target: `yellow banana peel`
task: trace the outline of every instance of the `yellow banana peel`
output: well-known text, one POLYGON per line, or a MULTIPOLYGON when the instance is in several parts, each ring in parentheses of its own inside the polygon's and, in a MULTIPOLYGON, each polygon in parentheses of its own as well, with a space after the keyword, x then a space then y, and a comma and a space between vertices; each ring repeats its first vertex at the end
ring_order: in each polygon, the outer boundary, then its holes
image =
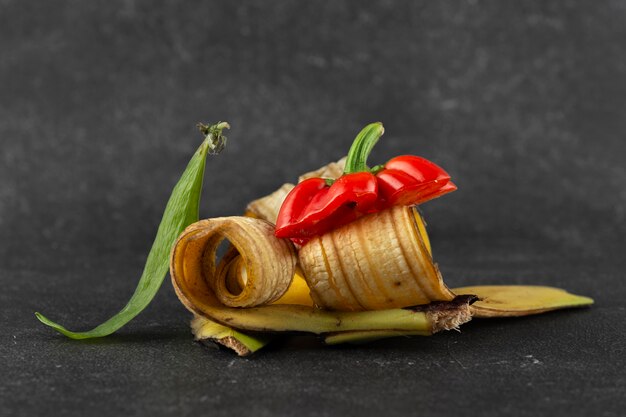
POLYGON ((472 315, 477 318, 516 317, 537 314, 559 309, 588 306, 593 304, 593 298, 572 294, 562 289, 545 286, 501 285, 491 285, 487 286, 471 286, 452 289, 455 294, 474 294, 480 299, 472 305, 472 315))
MULTIPOLYGON (((275 192, 248 205, 245 217, 232 217, 204 220, 189 226, 179 238, 172 251, 170 269, 175 290, 181 301, 194 315, 192 330, 197 340, 214 340, 245 356, 264 346, 272 337, 257 332, 310 332, 322 335, 326 344, 359 343, 395 336, 429 335, 441 330, 455 329, 473 317, 478 318, 524 316, 564 308, 587 306, 594 301, 556 288, 540 286, 475 286, 450 289, 446 286, 432 257, 431 246, 423 218, 416 208, 397 207, 373 214, 313 239, 298 250, 285 240, 274 238, 272 226, 284 199, 294 185, 286 183, 275 192), (218 264, 216 257, 217 247, 224 238, 233 244, 218 264)), ((338 178, 343 170, 345 158, 299 177, 300 181, 312 177, 338 178)))

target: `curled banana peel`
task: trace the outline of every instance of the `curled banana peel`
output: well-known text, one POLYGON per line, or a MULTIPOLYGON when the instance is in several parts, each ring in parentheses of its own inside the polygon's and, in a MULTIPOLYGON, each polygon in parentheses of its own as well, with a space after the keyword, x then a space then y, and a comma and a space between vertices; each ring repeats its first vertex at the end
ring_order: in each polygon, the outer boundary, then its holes
POLYGON ((295 252, 291 243, 284 239, 278 239, 273 236, 274 226, 266 221, 247 217, 233 216, 203 220, 195 223, 186 229, 181 236, 185 238, 187 256, 199 260, 205 282, 220 303, 232 307, 248 307, 271 303, 277 300, 287 291, 295 271, 296 261, 295 252), (217 264, 217 252, 220 245, 226 238, 232 246, 217 264))
MULTIPOLYGON (((295 184, 285 183, 273 193, 249 203, 246 209, 245 216, 262 219, 275 224, 281 206, 288 193, 294 188, 295 184)), ((314 302, 310 295, 308 285, 305 280, 303 271, 298 264, 293 279, 287 291, 275 304, 295 304, 300 305, 313 306, 314 302)), ((318 169, 300 175, 299 182, 309 178, 314 178, 318 177, 336 179, 342 175, 345 166, 346 156, 335 162, 332 162, 318 169)), ((425 243, 430 252, 430 244, 422 218, 420 215, 417 221, 425 243)))
MULTIPOLYGON (((294 185, 286 183, 274 192, 266 196, 253 201, 249 203, 246 209, 246 216, 267 220, 271 223, 275 223, 281 206, 288 193, 293 189, 294 185)), ((305 275, 299 263, 297 267, 293 280, 288 290, 283 297, 276 302, 278 304, 295 304, 312 306, 315 304, 310 294, 309 287, 304 277, 305 275)), ((344 157, 337 161, 331 163, 316 170, 302 174, 299 178, 299 182, 309 178, 321 177, 335 179, 341 176, 343 172, 346 158, 344 157)), ((413 211, 415 225, 421 239, 421 244, 425 247, 429 254, 431 253, 431 244, 426 230, 426 226, 422 216, 415 207, 413 211)))
MULTIPOLYGON (((252 234, 252 229, 265 230, 267 224, 264 220, 242 217, 207 219, 196 223, 186 229, 175 244, 171 257, 171 275, 175 290, 182 303, 192 312, 226 326, 251 331, 299 331, 320 334, 329 332, 394 329, 400 331, 418 331, 429 334, 445 329, 454 328, 470 318, 469 304, 474 300, 473 296, 464 295, 450 303, 441 303, 430 306, 390 309, 378 311, 349 312, 329 311, 303 305, 270 304, 264 303, 255 307, 239 308, 226 305, 216 293, 224 289, 210 284, 219 268, 214 266, 216 241, 229 238, 249 267, 247 285, 257 286, 262 280, 251 281, 253 265, 259 264, 275 270, 275 265, 261 261, 269 254, 251 250, 252 246, 237 239, 237 233, 229 233, 233 224, 244 225, 246 232, 252 234)), ((280 255, 284 259, 273 259, 285 266, 290 264, 296 253, 287 250, 280 255)), ((274 239, 276 244, 284 244, 285 240, 276 238, 269 232, 264 238, 269 240, 274 239)), ((293 268, 290 272, 293 277, 293 268)))
MULTIPOLYGON (((232 349, 241 356, 249 355, 263 347, 272 339, 268 335, 249 334, 221 324, 201 315, 195 315, 191 325, 196 340, 203 341, 209 340, 225 346, 232 349)), ((281 205, 287 195, 295 185, 287 183, 269 195, 251 202, 246 209, 245 216, 266 220, 274 225, 281 205)), ((309 290, 300 268, 296 266, 293 278, 286 292, 274 304, 313 306, 313 301, 309 294, 309 290)), ((313 177, 321 176, 331 178, 338 178, 344 170, 345 157, 316 170, 301 175, 299 181, 313 177)), ((243 277, 239 277, 235 274, 231 274, 228 281, 230 287, 243 288, 246 284, 243 277)))
MULTIPOLYGON (((472 318, 507 317, 530 315, 557 309, 590 305, 593 300, 550 287, 530 286, 480 286, 449 289, 444 283, 432 257, 430 243, 423 219, 416 208, 398 207, 365 217, 310 241, 298 251, 290 242, 274 237, 273 228, 280 206, 293 185, 285 184, 275 192, 248 204, 245 217, 230 217, 204 220, 187 227, 172 249, 170 268, 173 285, 181 301, 194 315, 192 330, 197 340, 212 340, 227 346, 243 356, 258 350, 271 340, 271 333, 287 331, 320 333, 327 344, 360 343, 387 337, 414 335, 429 335, 442 330, 455 329, 472 318), (218 263, 217 250, 224 239, 232 244, 218 263)), ((300 176, 300 181, 310 177, 336 178, 342 174, 344 159, 300 176)))
POLYGON ((312 239, 299 250, 299 261, 316 305, 326 309, 354 311, 379 310, 425 304, 434 301, 451 301, 455 296, 445 285, 420 232, 416 219, 421 216, 412 208, 401 205, 363 217, 351 223, 312 239))

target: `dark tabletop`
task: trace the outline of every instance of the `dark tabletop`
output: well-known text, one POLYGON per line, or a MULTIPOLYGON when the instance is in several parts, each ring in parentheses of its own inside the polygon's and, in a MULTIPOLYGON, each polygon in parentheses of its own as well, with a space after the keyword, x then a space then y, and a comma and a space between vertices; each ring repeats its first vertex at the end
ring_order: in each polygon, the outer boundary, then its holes
POLYGON ((180 2, 118 1, 66 2, 0 1, 0 359, 0 415, 144 415, 149 416, 222 415, 373 416, 409 415, 620 416, 626 414, 626 277, 626 168, 626 6, 620 1, 447 2, 407 1, 353 2, 249 1, 180 2), (324 347, 313 337, 285 337, 250 359, 240 359, 229 351, 209 349, 193 341, 188 326, 190 315, 177 301, 168 280, 146 312, 110 338, 83 342, 69 341, 38 322, 32 313, 37 310, 73 329, 89 329, 122 308, 135 286, 170 191, 201 138, 194 126, 197 121, 230 121, 228 150, 207 162, 201 217, 240 214, 247 202, 345 153, 358 130, 368 122, 382 120, 387 131, 370 160, 379 163, 398 153, 420 153, 448 169, 460 190, 423 206, 438 261, 447 284, 546 284, 594 297, 594 307, 519 319, 474 321, 456 331, 429 337, 386 340, 359 347, 324 347))

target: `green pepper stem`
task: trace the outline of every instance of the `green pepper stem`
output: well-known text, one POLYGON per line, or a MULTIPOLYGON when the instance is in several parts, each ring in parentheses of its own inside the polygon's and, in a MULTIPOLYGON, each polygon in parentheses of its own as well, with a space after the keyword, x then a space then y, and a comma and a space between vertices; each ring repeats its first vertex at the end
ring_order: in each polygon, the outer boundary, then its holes
POLYGON ((209 125, 201 123, 198 123, 197 126, 200 131, 205 137, 208 147, 208 153, 213 155, 218 154, 223 150, 226 144, 227 140, 226 136, 222 135, 222 129, 230 129, 230 125, 226 122, 219 122, 214 125, 209 125))
POLYGON ((344 170, 344 174, 367 171, 369 170, 367 164, 367 159, 373 148, 380 138, 384 133, 384 128, 381 122, 376 122, 368 125, 359 132, 352 145, 347 156, 346 163, 344 170))

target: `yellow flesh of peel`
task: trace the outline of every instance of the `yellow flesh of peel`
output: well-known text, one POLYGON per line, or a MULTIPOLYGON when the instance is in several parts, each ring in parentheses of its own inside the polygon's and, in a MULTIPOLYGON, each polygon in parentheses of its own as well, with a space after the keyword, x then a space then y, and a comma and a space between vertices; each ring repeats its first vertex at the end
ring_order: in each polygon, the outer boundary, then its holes
POLYGON ((290 286, 285 294, 279 299, 272 304, 286 304, 310 306, 315 306, 310 294, 309 288, 304 277, 299 269, 297 269, 290 286))

